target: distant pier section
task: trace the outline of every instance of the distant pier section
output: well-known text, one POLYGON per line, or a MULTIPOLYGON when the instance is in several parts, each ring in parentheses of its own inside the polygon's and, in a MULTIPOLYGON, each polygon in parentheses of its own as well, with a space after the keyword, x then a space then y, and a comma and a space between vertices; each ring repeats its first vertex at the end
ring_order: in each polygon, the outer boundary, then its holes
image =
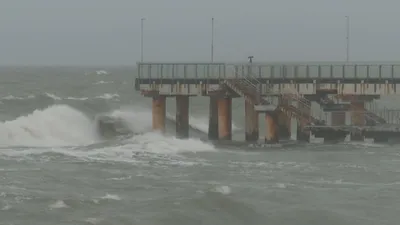
POLYGON ((183 63, 142 62, 137 64, 138 75, 135 81, 135 89, 144 96, 152 99, 152 112, 153 130, 165 131, 166 97, 176 97, 176 133, 179 138, 187 138, 189 134, 189 98, 197 96, 209 96, 209 128, 208 135, 210 140, 232 140, 232 98, 242 98, 245 103, 245 141, 250 142, 259 142, 259 128, 261 120, 266 127, 266 135, 262 141, 266 143, 277 143, 281 140, 288 139, 309 142, 313 139, 319 138, 326 142, 335 142, 347 140, 360 141, 371 139, 377 142, 385 142, 392 139, 400 139, 400 110, 377 107, 376 100, 384 96, 400 96, 400 63, 331 63, 309 62, 285 63, 205 63, 199 62, 183 63))

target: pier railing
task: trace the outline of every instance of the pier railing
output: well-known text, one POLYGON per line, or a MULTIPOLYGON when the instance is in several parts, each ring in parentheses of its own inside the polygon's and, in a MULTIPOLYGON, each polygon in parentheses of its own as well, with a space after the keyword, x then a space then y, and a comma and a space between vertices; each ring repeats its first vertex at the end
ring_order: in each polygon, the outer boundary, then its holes
POLYGON ((307 120, 307 123, 325 123, 322 121, 326 121, 326 118, 324 118, 325 113, 323 111, 320 107, 318 108, 313 108, 312 106, 312 102, 306 98, 301 94, 294 88, 287 86, 283 91, 281 94, 282 98, 289 100, 289 104, 293 105, 296 109, 297 110, 305 116, 307 120), (297 103, 294 106, 293 103, 297 103))
POLYGON ((387 107, 379 107, 379 106, 376 102, 372 102, 367 104, 366 104, 365 108, 369 111, 382 118, 389 124, 400 124, 400 109, 391 109, 387 107))
POLYGON ((378 78, 387 79, 400 77, 400 62, 386 63, 377 63, 355 62, 350 63, 336 62, 313 62, 261 63, 220 63, 218 62, 214 63, 204 62, 206 63, 192 62, 185 63, 145 62, 138 62, 137 67, 138 73, 136 78, 145 79, 191 79, 195 78, 200 79, 220 79, 245 77, 250 73, 259 78, 354 78, 359 79, 378 78))
MULTIPOLYGON (((239 82, 242 87, 250 89, 257 98, 257 103, 253 103, 254 105, 261 103, 267 104, 271 104, 275 105, 279 107, 284 111, 291 117, 297 117, 297 119, 304 120, 305 123, 322 123, 322 115, 324 115, 321 108, 316 114, 312 107, 311 102, 302 95, 295 89, 289 86, 286 87, 283 91, 279 92, 275 92, 267 87, 262 93, 262 83, 258 77, 249 69, 250 65, 247 68, 247 76, 244 72, 244 67, 239 68, 235 68, 234 75, 235 75, 234 79, 227 79, 225 82, 231 83, 239 82), (237 74, 241 72, 241 77, 237 74), (265 98, 265 102, 260 101, 265 98), (292 105, 295 101, 296 105, 292 105), (285 108, 285 104, 287 105, 285 108)), ((234 87, 234 84, 230 85, 234 87)))

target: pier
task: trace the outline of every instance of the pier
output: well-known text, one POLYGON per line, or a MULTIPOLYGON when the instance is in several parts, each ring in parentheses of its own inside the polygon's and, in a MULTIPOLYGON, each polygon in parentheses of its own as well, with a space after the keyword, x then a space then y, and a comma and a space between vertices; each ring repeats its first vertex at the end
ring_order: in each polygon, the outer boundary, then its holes
POLYGON ((189 97, 202 96, 209 96, 209 127, 208 136, 210 140, 223 140, 228 141, 232 139, 232 98, 242 98, 245 103, 245 141, 252 143, 259 141, 259 124, 265 124, 266 132, 263 142, 270 144, 278 143, 285 139, 294 139, 300 141, 309 142, 313 139, 319 138, 326 142, 338 142, 347 139, 353 141, 363 141, 367 139, 372 139, 376 142, 384 142, 390 139, 400 139, 400 110, 381 108, 377 108, 375 102, 383 96, 400 95, 400 64, 390 63, 369 64, 365 63, 322 63, 318 62, 288 63, 204 63, 198 62, 178 63, 137 62, 138 75, 135 81, 135 89, 144 96, 152 99, 152 117, 153 129, 164 132, 165 128, 166 104, 166 98, 172 97, 176 99, 176 135, 180 138, 189 138, 189 97))

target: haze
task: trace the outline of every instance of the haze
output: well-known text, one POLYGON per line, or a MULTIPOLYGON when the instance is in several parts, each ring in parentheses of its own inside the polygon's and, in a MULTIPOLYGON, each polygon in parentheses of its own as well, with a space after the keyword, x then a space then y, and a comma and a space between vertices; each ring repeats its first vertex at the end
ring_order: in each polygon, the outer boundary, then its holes
POLYGON ((133 65, 140 60, 140 19, 145 16, 144 31, 144 61, 210 61, 211 17, 215 17, 215 61, 235 61, 246 60, 248 55, 254 55, 256 61, 341 61, 345 59, 346 51, 346 27, 345 16, 349 14, 351 23, 350 44, 350 59, 360 61, 395 61, 400 59, 400 48, 398 44, 400 33, 397 23, 400 19, 398 11, 400 5, 397 1, 349 0, 276 0, 270 1, 254 0, 250 1, 236 0, 204 0, 200 1, 180 0, 148 0, 144 1, 122 0, 0 0, 0 65, 133 65))

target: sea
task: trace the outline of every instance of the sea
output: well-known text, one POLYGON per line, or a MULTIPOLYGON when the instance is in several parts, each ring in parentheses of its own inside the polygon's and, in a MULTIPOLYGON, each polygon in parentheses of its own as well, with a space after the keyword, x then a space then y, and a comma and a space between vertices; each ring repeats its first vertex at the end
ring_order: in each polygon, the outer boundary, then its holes
POLYGON ((242 144, 244 137, 244 99, 234 99, 233 104, 233 139, 237 141, 228 145, 207 141, 208 117, 208 99, 204 97, 190 97, 190 139, 179 139, 175 137, 175 101, 172 97, 167 100, 167 132, 163 134, 151 131, 151 99, 142 96, 133 88, 137 69, 127 66, 101 67, 35 66, 2 66, 0 73, 0 225, 78 225, 82 224, 115 225, 190 225, 194 224, 233 225, 400 225, 400 145, 357 142, 348 142, 333 144, 286 144, 258 147, 242 144), (106 120, 114 126, 102 127, 98 123, 106 120))

